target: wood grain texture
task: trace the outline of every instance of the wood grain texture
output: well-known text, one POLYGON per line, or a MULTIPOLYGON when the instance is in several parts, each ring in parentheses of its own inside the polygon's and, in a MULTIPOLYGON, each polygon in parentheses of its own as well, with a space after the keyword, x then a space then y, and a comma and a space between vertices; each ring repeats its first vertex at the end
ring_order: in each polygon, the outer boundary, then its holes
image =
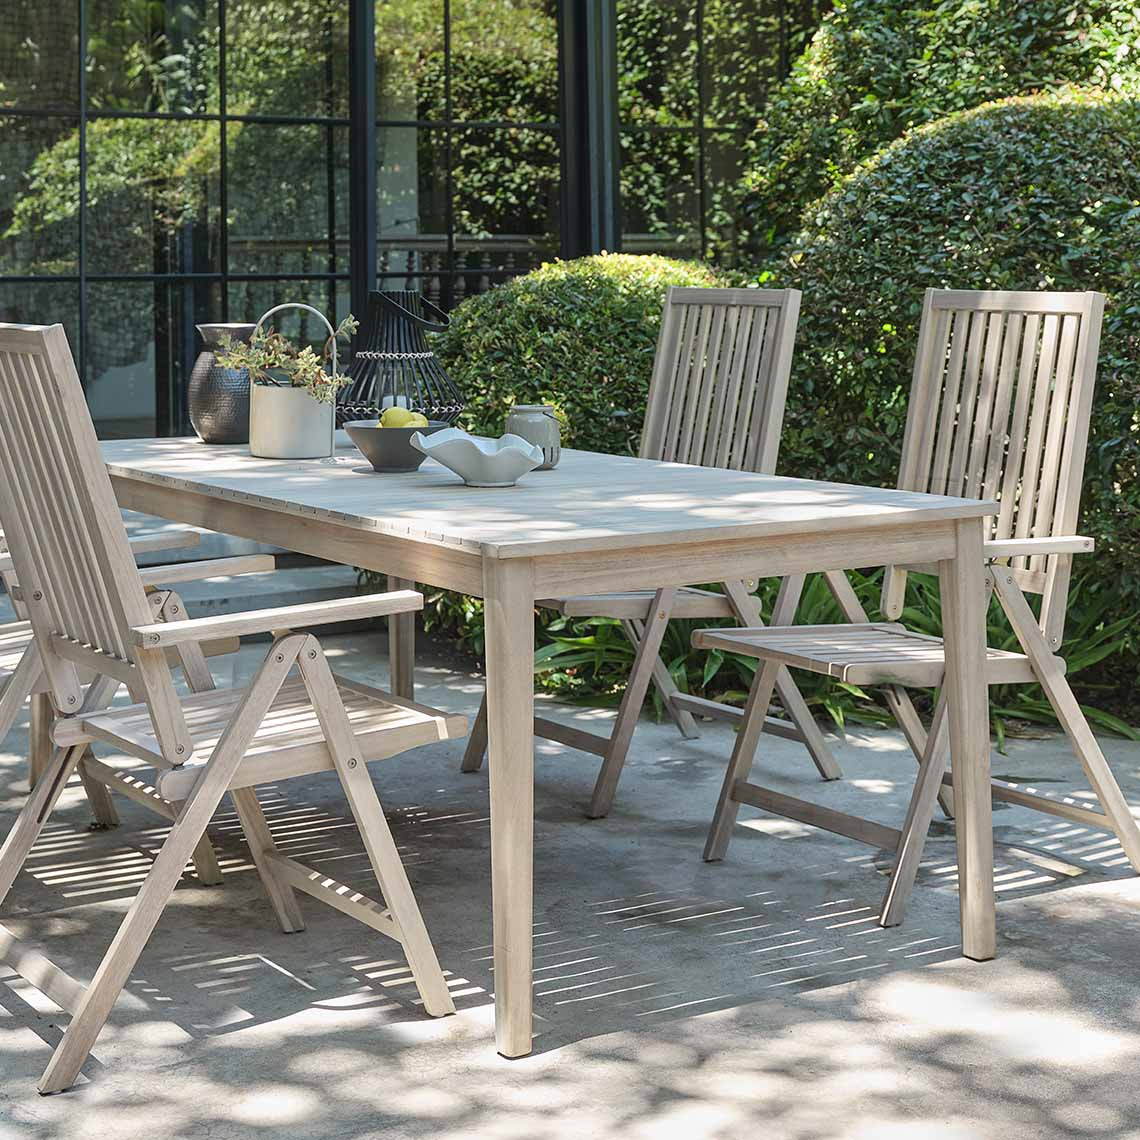
MULTIPOLYGON (((108 442, 104 451, 121 504, 192 524, 205 526, 488 599, 488 680, 491 697, 485 720, 490 743, 492 862, 496 983, 496 1032, 500 1051, 513 1057, 529 1052, 531 1029, 531 938, 533 855, 533 692, 530 665, 533 637, 533 599, 695 584, 842 567, 939 561, 956 550, 955 519, 993 514, 998 504, 797 480, 671 463, 566 451, 558 468, 506 490, 466 489, 429 460, 417 475, 366 476, 346 446, 334 462, 289 463, 253 460, 239 448, 211 448, 185 440, 108 442)), ((465 767, 476 767, 481 747, 481 717, 465 767)), ((693 323, 692 338, 711 335, 711 321, 693 323)))
POLYGON ((833 533, 984 514, 993 504, 886 489, 865 488, 564 449, 560 467, 506 489, 470 488, 457 483, 453 475, 429 459, 417 473, 379 476, 358 474, 353 464, 315 460, 297 462, 254 459, 244 448, 209 446, 190 439, 108 441, 102 448, 113 477, 207 495, 214 500, 264 507, 300 520, 331 521, 344 528, 499 557, 530 557, 709 542, 721 539, 829 531, 833 533))

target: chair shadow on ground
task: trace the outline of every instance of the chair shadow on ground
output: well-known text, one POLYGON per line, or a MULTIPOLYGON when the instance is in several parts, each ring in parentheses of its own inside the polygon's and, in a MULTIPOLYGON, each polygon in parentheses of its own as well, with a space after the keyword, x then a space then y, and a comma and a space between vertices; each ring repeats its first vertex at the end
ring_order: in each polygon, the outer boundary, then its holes
MULTIPOLYGON (((1061 1078, 1024 1041, 1039 1032, 1089 1036, 1086 992, 1050 976, 1043 951, 1019 953, 1000 968, 1012 978, 1013 994, 982 1010, 969 987, 971 966, 959 958, 952 826, 935 822, 909 923, 888 931, 876 923, 888 859, 815 832, 800 863, 765 866, 765 850, 782 840, 777 820, 743 828, 731 862, 712 867, 688 858, 647 891, 662 852, 638 841, 618 867, 558 788, 545 797, 540 770, 541 816, 551 842, 540 841, 535 932, 536 1054, 514 1065, 494 1056, 490 1026, 494 984, 489 932, 488 821, 479 781, 445 787, 428 803, 396 806, 400 796, 386 796, 389 818, 451 986, 460 1017, 435 1021, 424 1017, 399 947, 321 906, 302 904, 311 926, 298 936, 278 931, 228 807, 211 824, 226 882, 220 889, 181 885, 84 1072, 89 1084, 53 1102, 49 1120, 23 1119, 28 1136, 57 1138, 71 1098, 97 1104, 112 1097, 129 1118, 164 1105, 182 1115, 181 1136, 215 1126, 297 1125, 308 1135, 333 1137, 364 1113, 370 1130, 465 1136, 498 1118, 503 1083, 526 1087, 535 1136, 557 1136, 575 1113, 602 1112, 583 1100, 592 1078, 627 1081, 629 1102, 606 1107, 607 1126, 639 1128, 691 1111, 714 1111, 704 1135, 728 1137, 756 1113, 799 1140, 835 1135, 804 1103, 837 1099, 845 1074, 873 1063, 898 1082, 893 1099, 874 1088, 861 1094, 885 1113, 908 1117, 916 1065, 933 1087, 945 1081, 982 1105, 1000 1073, 1011 1104, 1036 1113, 1047 1073, 1056 1136, 1112 1135, 1129 1092, 1077 1069, 1061 1078), (929 1006, 920 1041, 913 1027, 896 1042, 883 1040, 879 1021, 916 1002, 929 1006), (434 1059, 454 1058, 457 1043, 467 1050, 462 1088, 432 1070, 434 1059), (203 1095, 140 1074, 173 1073, 190 1062, 203 1095), (1007 1057, 989 1075, 980 1061, 994 1026, 1007 1057), (1081 1103, 1103 1114, 1106 1131, 1072 1115, 1081 1103), (574 1073, 552 1068, 566 1049, 574 1051, 574 1073), (682 1074, 705 1086, 699 1099, 682 1074)), ((75 795, 46 829, 9 904, 9 924, 83 979, 89 975, 166 834, 166 827, 130 804, 116 832, 90 833, 84 803, 75 795)), ((1113 837, 1042 816, 1009 829, 995 811, 999 900, 1034 900, 1074 882, 1108 882, 1129 872, 1113 837)), ((369 893, 370 870, 352 820, 338 810, 331 781, 322 778, 260 793, 281 851, 369 893)), ((5 969, 0 975, 1 1042, 0 1051, 28 1092, 60 1033, 51 1003, 5 969)), ((1140 1009, 1120 1010, 1114 1047, 1121 1062, 1140 1062, 1140 1009)), ((668 822, 677 850, 698 851, 702 825, 668 822)), ((615 831, 651 834, 655 823, 632 809, 610 822, 615 831)))

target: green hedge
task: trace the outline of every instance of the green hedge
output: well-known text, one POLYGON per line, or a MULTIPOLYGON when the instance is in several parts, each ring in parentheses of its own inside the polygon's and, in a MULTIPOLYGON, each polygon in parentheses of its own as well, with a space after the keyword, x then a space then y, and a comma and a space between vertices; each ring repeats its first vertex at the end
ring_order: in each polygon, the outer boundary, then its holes
MULTIPOLYGON (((710 286, 720 283, 714 272, 701 264, 655 256, 604 254, 571 261, 554 261, 481 295, 468 298, 452 313, 449 331, 434 338, 436 351, 468 401, 462 425, 479 434, 501 434, 508 411, 515 403, 553 402, 563 414, 563 445, 623 455, 637 450, 665 295, 670 285, 710 286)), ((428 595, 424 618, 427 629, 447 630, 458 647, 480 655, 484 652, 482 602, 442 590, 428 595)), ((610 689, 625 675, 609 657, 593 672, 555 670, 544 677, 547 684, 562 691, 610 689)))
POLYGON ((928 286, 1009 289, 1098 289, 1108 295, 1084 493, 1082 531, 1098 539, 1098 556, 1077 565, 1083 581, 1073 600, 1133 619, 1123 632, 1132 656, 1115 664, 1135 676, 1140 628, 1140 393, 1140 100, 1072 90, 1051 95, 998 101, 917 129, 890 146, 809 211, 808 224, 784 256, 760 276, 805 291, 785 425, 782 468, 799 474, 881 484, 893 480, 903 428, 922 292, 928 286))
POLYGON ((563 443, 568 446, 613 453, 631 453, 637 450, 664 298, 669 285, 711 286, 719 282, 714 272, 703 265, 656 256, 606 254, 569 261, 555 261, 462 303, 452 315, 450 329, 437 340, 436 351, 468 400, 465 424, 475 432, 498 434, 513 403, 555 403, 564 415, 563 443))
POLYGON ((849 0, 837 4, 765 109, 751 144, 751 167, 745 179, 744 213, 750 215, 754 242, 762 248, 779 245, 798 230, 802 211, 885 145, 913 127, 997 98, 1048 91, 1070 83, 1128 92, 1140 91, 1140 8, 1131 0, 992 0, 885 3, 881 0, 849 0))

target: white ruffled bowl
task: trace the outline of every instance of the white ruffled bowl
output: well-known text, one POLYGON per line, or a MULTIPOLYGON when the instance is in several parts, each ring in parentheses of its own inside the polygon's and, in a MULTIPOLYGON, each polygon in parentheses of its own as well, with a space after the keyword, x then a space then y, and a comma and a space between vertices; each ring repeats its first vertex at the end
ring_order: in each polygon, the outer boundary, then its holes
POLYGON ((506 434, 496 439, 474 436, 460 429, 449 428, 426 435, 416 432, 409 441, 410 445, 459 475, 469 487, 511 487, 523 475, 539 466, 543 461, 543 450, 514 434, 506 434))

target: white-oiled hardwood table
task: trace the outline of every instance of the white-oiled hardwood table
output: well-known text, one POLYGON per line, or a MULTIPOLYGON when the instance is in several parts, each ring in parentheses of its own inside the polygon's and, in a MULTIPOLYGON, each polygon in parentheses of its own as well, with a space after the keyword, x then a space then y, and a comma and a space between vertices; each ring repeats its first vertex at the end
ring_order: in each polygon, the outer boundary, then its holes
MULTIPOLYGON (((253 459, 244 446, 208 446, 190 438, 107 442, 103 450, 121 506, 392 575, 398 579, 459 591, 485 599, 496 1038, 499 1052, 512 1058, 532 1048, 533 786, 533 651, 534 599, 882 565, 938 563, 946 648, 963 950, 970 959, 991 959, 995 946, 983 585, 983 516, 997 508, 991 503, 568 451, 555 471, 530 473, 515 489, 470 489, 430 459, 417 474, 374 475, 347 445, 332 460, 280 461, 253 459)), ((392 676, 405 686, 411 669, 406 631, 393 637, 392 676)))

